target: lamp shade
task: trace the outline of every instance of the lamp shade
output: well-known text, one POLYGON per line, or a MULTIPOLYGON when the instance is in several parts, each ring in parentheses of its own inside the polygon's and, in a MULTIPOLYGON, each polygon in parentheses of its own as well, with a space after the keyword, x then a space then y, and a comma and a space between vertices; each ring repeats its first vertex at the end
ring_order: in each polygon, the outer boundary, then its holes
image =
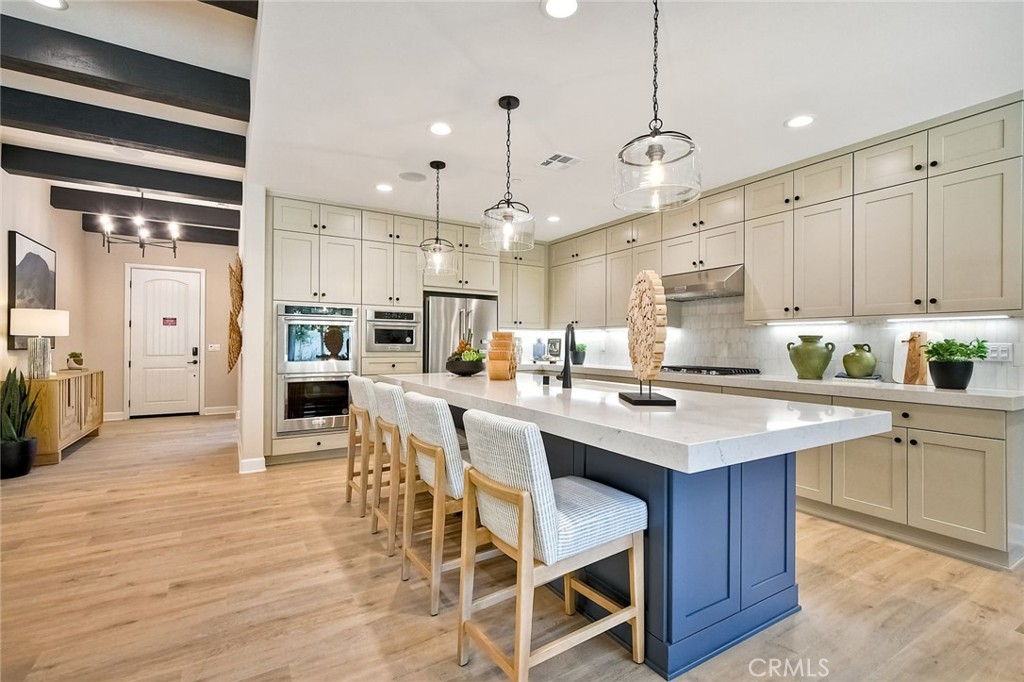
POLYGON ((20 336, 69 336, 69 311, 61 310, 30 308, 11 308, 10 313, 10 334, 20 336))

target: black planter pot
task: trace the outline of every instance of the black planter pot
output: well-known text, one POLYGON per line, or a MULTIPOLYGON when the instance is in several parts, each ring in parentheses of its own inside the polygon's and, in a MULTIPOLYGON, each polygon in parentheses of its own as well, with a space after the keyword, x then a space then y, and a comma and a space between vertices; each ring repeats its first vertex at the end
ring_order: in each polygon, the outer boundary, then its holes
POLYGON ((572 364, 576 365, 580 365, 584 364, 586 353, 585 351, 570 351, 570 357, 572 364))
POLYGON ((963 390, 968 387, 973 373, 973 361, 951 361, 945 362, 929 361, 929 372, 936 388, 963 390))
POLYGON ((446 363, 446 370, 459 376, 472 376, 482 371, 485 367, 483 360, 466 361, 462 360, 448 360, 446 363))
POLYGON ((29 473, 33 466, 37 451, 38 440, 34 437, 25 441, 4 442, 0 443, 0 479, 13 478, 23 476, 29 473))

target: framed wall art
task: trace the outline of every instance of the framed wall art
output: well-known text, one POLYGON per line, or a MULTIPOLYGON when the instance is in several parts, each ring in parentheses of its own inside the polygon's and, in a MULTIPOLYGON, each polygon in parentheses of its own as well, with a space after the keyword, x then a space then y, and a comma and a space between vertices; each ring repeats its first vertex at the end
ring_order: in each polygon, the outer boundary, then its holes
MULTIPOLYGON (((55 251, 36 241, 12 229, 9 233, 8 255, 8 300, 10 308, 33 308, 56 309, 56 255, 55 251)), ((27 350, 27 337, 8 335, 8 350, 27 350)), ((51 337, 51 348, 54 344, 55 339, 51 337)))

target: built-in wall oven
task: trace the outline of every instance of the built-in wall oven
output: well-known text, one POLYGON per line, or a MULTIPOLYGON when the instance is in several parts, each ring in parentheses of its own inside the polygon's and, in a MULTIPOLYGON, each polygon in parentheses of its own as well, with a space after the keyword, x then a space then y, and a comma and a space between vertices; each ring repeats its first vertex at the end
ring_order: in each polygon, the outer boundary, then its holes
POLYGON ((385 353, 406 352, 420 352, 422 347, 422 314, 420 310, 376 309, 366 309, 366 316, 364 342, 364 351, 385 353))
POLYGON ((315 432, 347 428, 349 401, 348 378, 358 365, 358 307, 278 304, 275 354, 277 367, 275 431, 277 435, 293 435, 299 432, 315 432))

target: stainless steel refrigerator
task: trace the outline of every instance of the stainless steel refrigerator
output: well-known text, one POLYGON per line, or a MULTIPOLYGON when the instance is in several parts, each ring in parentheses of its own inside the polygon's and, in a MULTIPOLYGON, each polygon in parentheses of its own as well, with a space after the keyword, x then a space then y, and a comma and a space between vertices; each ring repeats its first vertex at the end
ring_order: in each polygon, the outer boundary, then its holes
POLYGON ((498 306, 497 297, 438 293, 426 293, 424 297, 424 348, 423 357, 424 371, 432 373, 444 372, 447 358, 456 348, 460 339, 465 337, 470 328, 473 332, 473 347, 483 349, 492 331, 498 330, 498 306))

